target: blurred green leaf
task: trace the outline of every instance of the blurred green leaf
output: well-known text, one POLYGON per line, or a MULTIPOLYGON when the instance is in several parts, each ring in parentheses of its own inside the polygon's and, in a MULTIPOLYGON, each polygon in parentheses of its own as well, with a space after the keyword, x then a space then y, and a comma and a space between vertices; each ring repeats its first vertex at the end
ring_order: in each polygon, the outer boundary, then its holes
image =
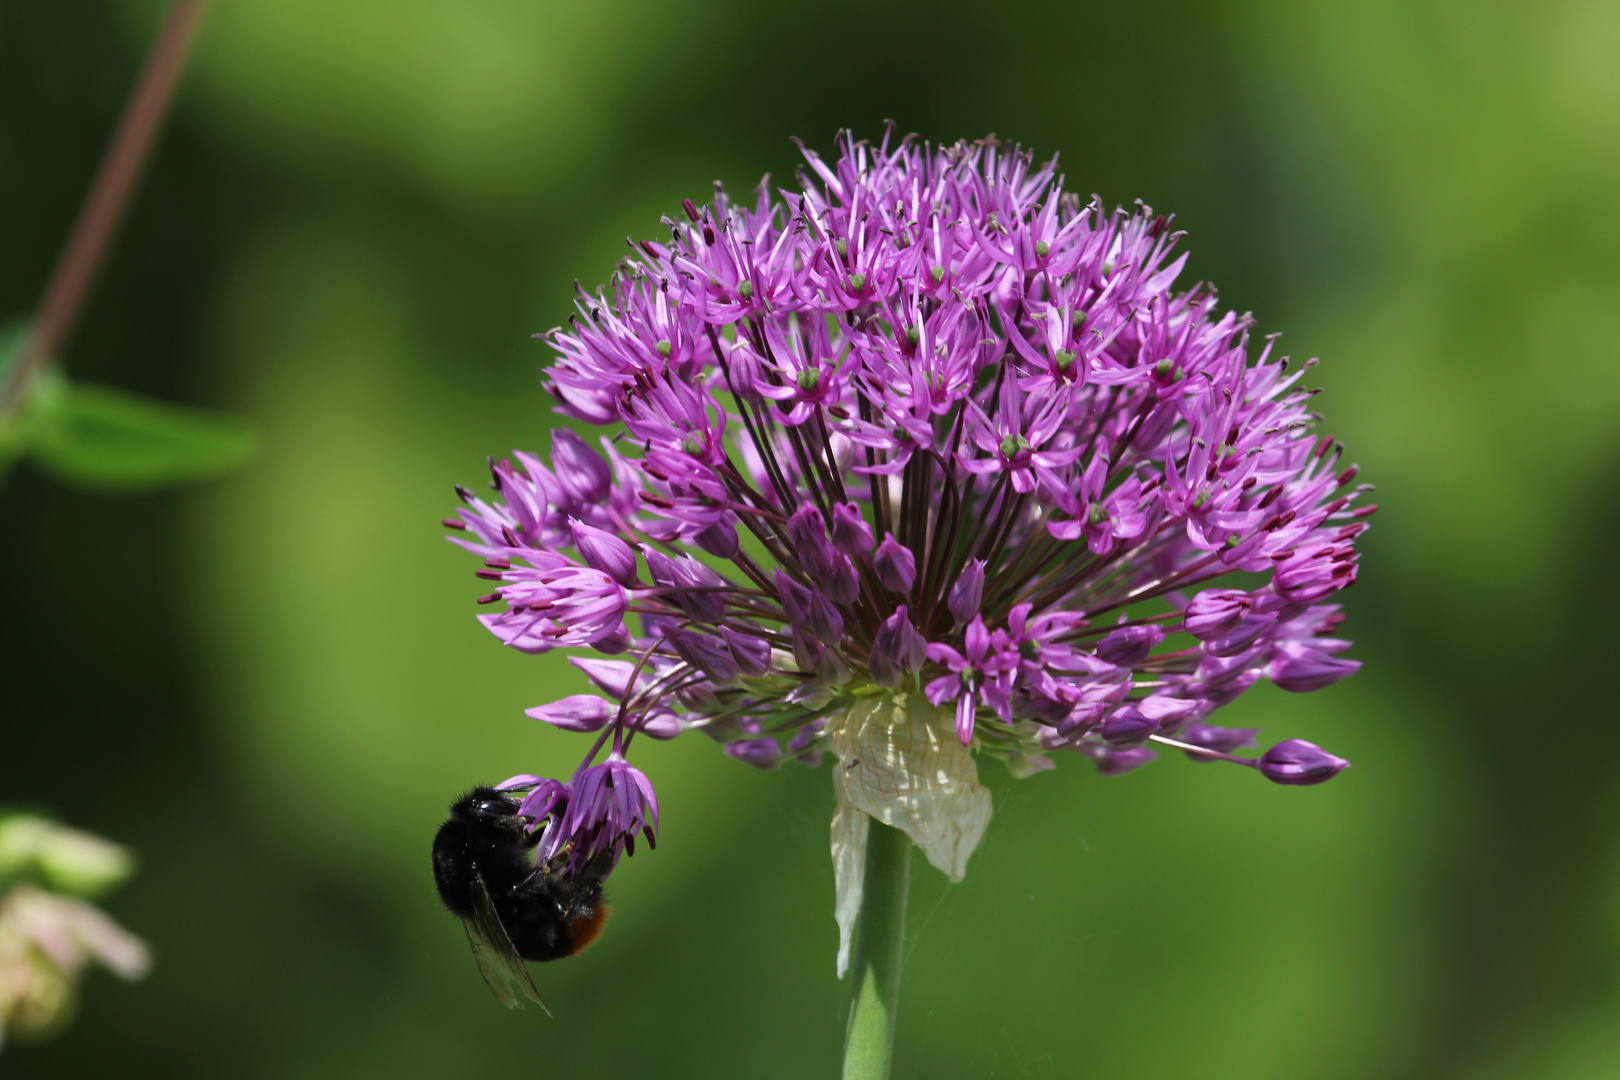
POLYGON ((30 814, 0 812, 0 884, 18 876, 40 881, 58 890, 78 896, 91 897, 103 893, 127 879, 134 870, 134 856, 128 849, 95 835, 30 814))
POLYGON ((233 416, 167 404, 108 387, 70 381, 52 371, 39 379, 22 433, 27 452, 50 472, 78 486, 101 491, 152 490, 218 475, 244 464, 255 451, 256 436, 249 422, 233 416))
MULTIPOLYGON (((220 474, 240 466, 252 457, 257 441, 252 424, 238 417, 164 403, 109 387, 70 381, 54 368, 37 377, 26 406, 15 421, 0 424, 0 471, 21 455, 28 454, 53 474, 75 485, 95 491, 151 491, 220 474)), ((28 320, 17 320, 0 327, 0 387, 4 384, 27 339, 28 320)))

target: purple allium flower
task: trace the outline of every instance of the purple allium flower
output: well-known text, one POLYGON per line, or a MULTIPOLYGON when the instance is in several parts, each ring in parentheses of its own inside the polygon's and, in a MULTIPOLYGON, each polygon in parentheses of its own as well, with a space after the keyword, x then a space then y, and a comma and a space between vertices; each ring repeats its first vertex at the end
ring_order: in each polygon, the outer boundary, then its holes
POLYGON ((568 784, 543 779, 520 805, 519 813, 535 819, 539 833, 537 862, 562 867, 576 874, 588 864, 601 861, 610 869, 622 854, 634 854, 636 835, 643 835, 650 847, 655 846, 659 810, 651 782, 615 748, 600 765, 582 765, 568 784))
POLYGON ((664 239, 637 243, 603 292, 581 295, 571 324, 545 335, 558 357, 547 382, 562 415, 598 431, 555 430, 550 464, 523 452, 491 463, 494 502, 464 490, 452 540, 480 557, 505 611, 480 617, 500 641, 527 652, 580 646, 625 659, 574 661, 613 702, 576 696, 530 713, 558 727, 601 734, 581 770, 566 786, 536 781, 543 857, 614 858, 657 813, 650 783, 625 760, 636 734, 701 729, 751 765, 837 756, 840 921, 845 919, 869 817, 904 828, 938 867, 959 878, 991 812, 973 754, 1001 757, 1020 776, 1048 767, 1051 753, 1079 752, 1111 776, 1153 760, 1152 743, 1248 765, 1281 783, 1316 783, 1343 768, 1341 760, 1293 739, 1256 758, 1233 756, 1255 733, 1214 728, 1203 720, 1263 679, 1303 693, 1353 673, 1332 595, 1354 583, 1368 507, 1336 441, 1315 434, 1305 371, 1251 338, 1253 319, 1220 308, 1212 288, 1175 289, 1186 260, 1169 219, 1144 206, 1113 211, 1064 191, 1055 167, 989 141, 936 148, 907 139, 873 146, 844 137, 834 162, 809 152, 801 191, 760 190, 752 204, 686 202, 664 239))

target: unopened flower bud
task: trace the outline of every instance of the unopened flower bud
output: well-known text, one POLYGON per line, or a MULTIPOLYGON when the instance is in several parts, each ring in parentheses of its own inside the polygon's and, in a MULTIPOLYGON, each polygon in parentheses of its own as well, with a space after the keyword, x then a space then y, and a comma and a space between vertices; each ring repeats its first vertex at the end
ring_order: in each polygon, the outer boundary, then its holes
POLYGON ((724 752, 735 759, 762 769, 772 770, 778 767, 783 756, 780 746, 776 740, 771 738, 761 738, 739 741, 724 746, 724 752))
POLYGON ((1162 734, 1174 734, 1208 713, 1211 707, 1207 702, 1199 700, 1152 695, 1136 703, 1143 715, 1159 724, 1158 731, 1162 734))
POLYGON ((1125 706, 1112 713, 1102 724, 1098 732, 1105 741, 1116 747, 1132 747, 1142 745, 1158 728, 1159 724, 1132 706, 1125 706))
POLYGON ((809 589, 795 581, 781 569, 774 572, 773 579, 784 611, 793 627, 808 627, 810 619, 811 595, 809 589))
POLYGON ((1151 762, 1157 758, 1157 753, 1145 746, 1130 749, 1116 750, 1100 748, 1092 754, 1099 774, 1110 777, 1124 774, 1151 762))
POLYGON ((606 499, 611 486, 611 472, 606 461, 575 432, 567 428, 559 427, 552 430, 552 459, 553 469, 559 483, 568 495, 586 504, 598 504, 606 499))
POLYGON ((1306 740, 1292 739, 1276 744, 1261 756, 1258 768, 1260 772, 1275 783, 1294 786, 1307 786, 1321 783, 1332 778, 1349 766, 1350 762, 1329 753, 1306 740))
POLYGON ((819 589, 812 589, 809 616, 809 629, 824 641, 830 644, 836 643, 842 636, 844 623, 840 613, 824 592, 819 589))
POLYGON ((892 615, 881 624, 875 636, 869 660, 868 672, 873 681, 885 687, 896 687, 906 675, 920 669, 925 660, 927 642, 913 627, 905 605, 900 605, 892 615))
POLYGON ((829 599, 838 604, 850 604, 857 598, 860 592, 859 577, 849 557, 839 552, 835 557, 827 575, 822 582, 822 587, 829 599))
POLYGON ((916 576, 915 559, 910 549, 899 543, 892 533, 885 536, 874 554, 874 565, 879 579, 885 588, 900 594, 909 594, 916 576))
POLYGON ((982 560, 970 560, 948 594, 947 605, 954 618, 960 623, 968 623, 979 611, 982 600, 986 563, 982 560))
POLYGON ((825 522, 819 509, 812 505, 805 505, 793 514, 786 523, 786 532, 803 569, 815 578, 826 575, 832 568, 834 550, 826 535, 825 522))
POLYGON ((706 553, 727 559, 733 558, 739 551, 737 530, 727 522, 719 521, 707 527, 694 535, 693 540, 706 553))
POLYGON ((1247 650, 1274 628, 1278 620, 1274 614, 1251 612, 1241 620, 1236 629, 1222 636, 1206 640, 1203 646, 1204 652, 1209 655, 1219 657, 1235 656, 1247 650))
POLYGON ((1278 644, 1276 654, 1267 668, 1267 675, 1275 685, 1290 692, 1303 693, 1323 688, 1359 670, 1361 662, 1339 658, 1302 642, 1286 641, 1278 644))
POLYGON ((617 705, 596 695, 583 694, 569 696, 552 703, 524 710, 528 717, 550 724, 562 730, 579 733, 589 733, 600 731, 617 713, 617 705))
POLYGON ((664 637, 687 663, 702 671, 707 678, 716 685, 726 685, 736 681, 739 673, 738 664, 724 641, 711 635, 683 629, 670 629, 665 631, 664 637))
POLYGON ((589 566, 601 571, 623 586, 631 586, 637 581, 637 560, 635 552, 624 540, 606 531, 575 520, 569 520, 575 546, 582 560, 589 566))
POLYGON ((802 672, 816 672, 827 664, 827 649, 804 627, 794 626, 791 632, 792 650, 796 666, 802 672))
POLYGON ((1084 734, 1097 726, 1112 708, 1106 700, 1096 702, 1084 702, 1073 707, 1056 725, 1056 729, 1063 738, 1071 739, 1084 734))
POLYGON ((1159 627, 1151 625, 1118 628, 1106 635, 1098 644, 1096 654, 1100 659, 1124 667, 1133 667, 1145 660, 1154 646, 1163 640, 1164 633, 1159 627))
POLYGON ((770 669, 771 648, 769 642, 762 638, 738 632, 728 627, 722 627, 721 632, 733 655, 741 672, 748 675, 757 677, 766 675, 770 669))
POLYGON ((657 740, 668 741, 681 734, 684 729, 680 716, 674 710, 664 706, 655 706, 636 721, 636 729, 657 740))
POLYGON ((711 569, 690 556, 672 559, 650 545, 643 545, 642 549, 651 575, 658 585, 671 590, 677 603, 693 621, 704 623, 717 623, 723 618, 725 581, 711 569))
POLYGON ((852 558, 857 558, 871 552, 873 543, 873 533, 854 503, 843 503, 834 507, 833 515, 832 542, 833 546, 852 558))
POLYGON ((629 631, 621 624, 603 636, 595 639, 590 643, 592 648, 606 655, 617 655, 626 651, 632 642, 629 631))

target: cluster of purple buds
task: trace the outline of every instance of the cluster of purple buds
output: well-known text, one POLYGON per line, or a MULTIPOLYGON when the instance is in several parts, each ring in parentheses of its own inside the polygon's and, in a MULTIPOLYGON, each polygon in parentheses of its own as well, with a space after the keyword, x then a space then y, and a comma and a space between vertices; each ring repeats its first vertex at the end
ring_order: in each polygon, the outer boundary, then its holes
POLYGON ((481 621, 503 642, 528 653, 579 647, 620 659, 571 658, 603 695, 574 695, 529 714, 565 730, 597 735, 596 745, 569 782, 514 777, 547 858, 617 857, 657 823, 652 785, 624 759, 638 733, 661 739, 699 729, 757 767, 836 754, 843 833, 835 822, 834 856, 862 848, 869 817, 904 827, 940 868, 958 878, 990 812, 972 754, 1001 757, 1019 776, 1051 767, 1053 753, 1081 753, 1111 776, 1152 760, 1155 745, 1250 767, 1282 785, 1323 782, 1348 763, 1298 739, 1242 757, 1255 732, 1210 726, 1206 718, 1264 678, 1294 693, 1320 689, 1355 671, 1332 597, 1357 579, 1356 541, 1373 513, 1334 439, 1313 434, 1312 392, 1267 339, 1251 356, 1251 317, 1220 310, 1210 287, 1173 291, 1186 259, 1168 219, 1145 208, 1112 211, 1064 192, 1055 167, 989 141, 935 148, 909 140, 872 146, 844 137, 831 164, 807 150, 798 193, 761 185, 754 205, 686 203, 663 241, 636 241, 605 292, 581 295, 571 323, 544 336, 558 355, 548 386, 573 426, 553 429, 550 464, 524 452, 492 463, 494 502, 465 491, 451 539, 485 560, 479 575, 496 583, 481 621))

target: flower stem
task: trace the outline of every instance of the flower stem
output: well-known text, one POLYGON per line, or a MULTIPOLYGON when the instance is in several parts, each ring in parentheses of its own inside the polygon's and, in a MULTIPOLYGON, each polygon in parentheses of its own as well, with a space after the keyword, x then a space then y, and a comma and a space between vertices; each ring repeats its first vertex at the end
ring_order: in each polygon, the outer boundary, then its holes
POLYGON ((852 993, 842 1076, 844 1080, 886 1080, 889 1075, 899 987, 912 842, 905 833, 872 820, 866 848, 863 893, 857 925, 852 967, 852 993))
POLYGON ((88 195, 36 311, 28 342, 0 390, 0 425, 21 408, 33 379, 54 361, 72 325, 99 266, 166 113, 200 21, 210 0, 174 0, 148 56, 88 195))

